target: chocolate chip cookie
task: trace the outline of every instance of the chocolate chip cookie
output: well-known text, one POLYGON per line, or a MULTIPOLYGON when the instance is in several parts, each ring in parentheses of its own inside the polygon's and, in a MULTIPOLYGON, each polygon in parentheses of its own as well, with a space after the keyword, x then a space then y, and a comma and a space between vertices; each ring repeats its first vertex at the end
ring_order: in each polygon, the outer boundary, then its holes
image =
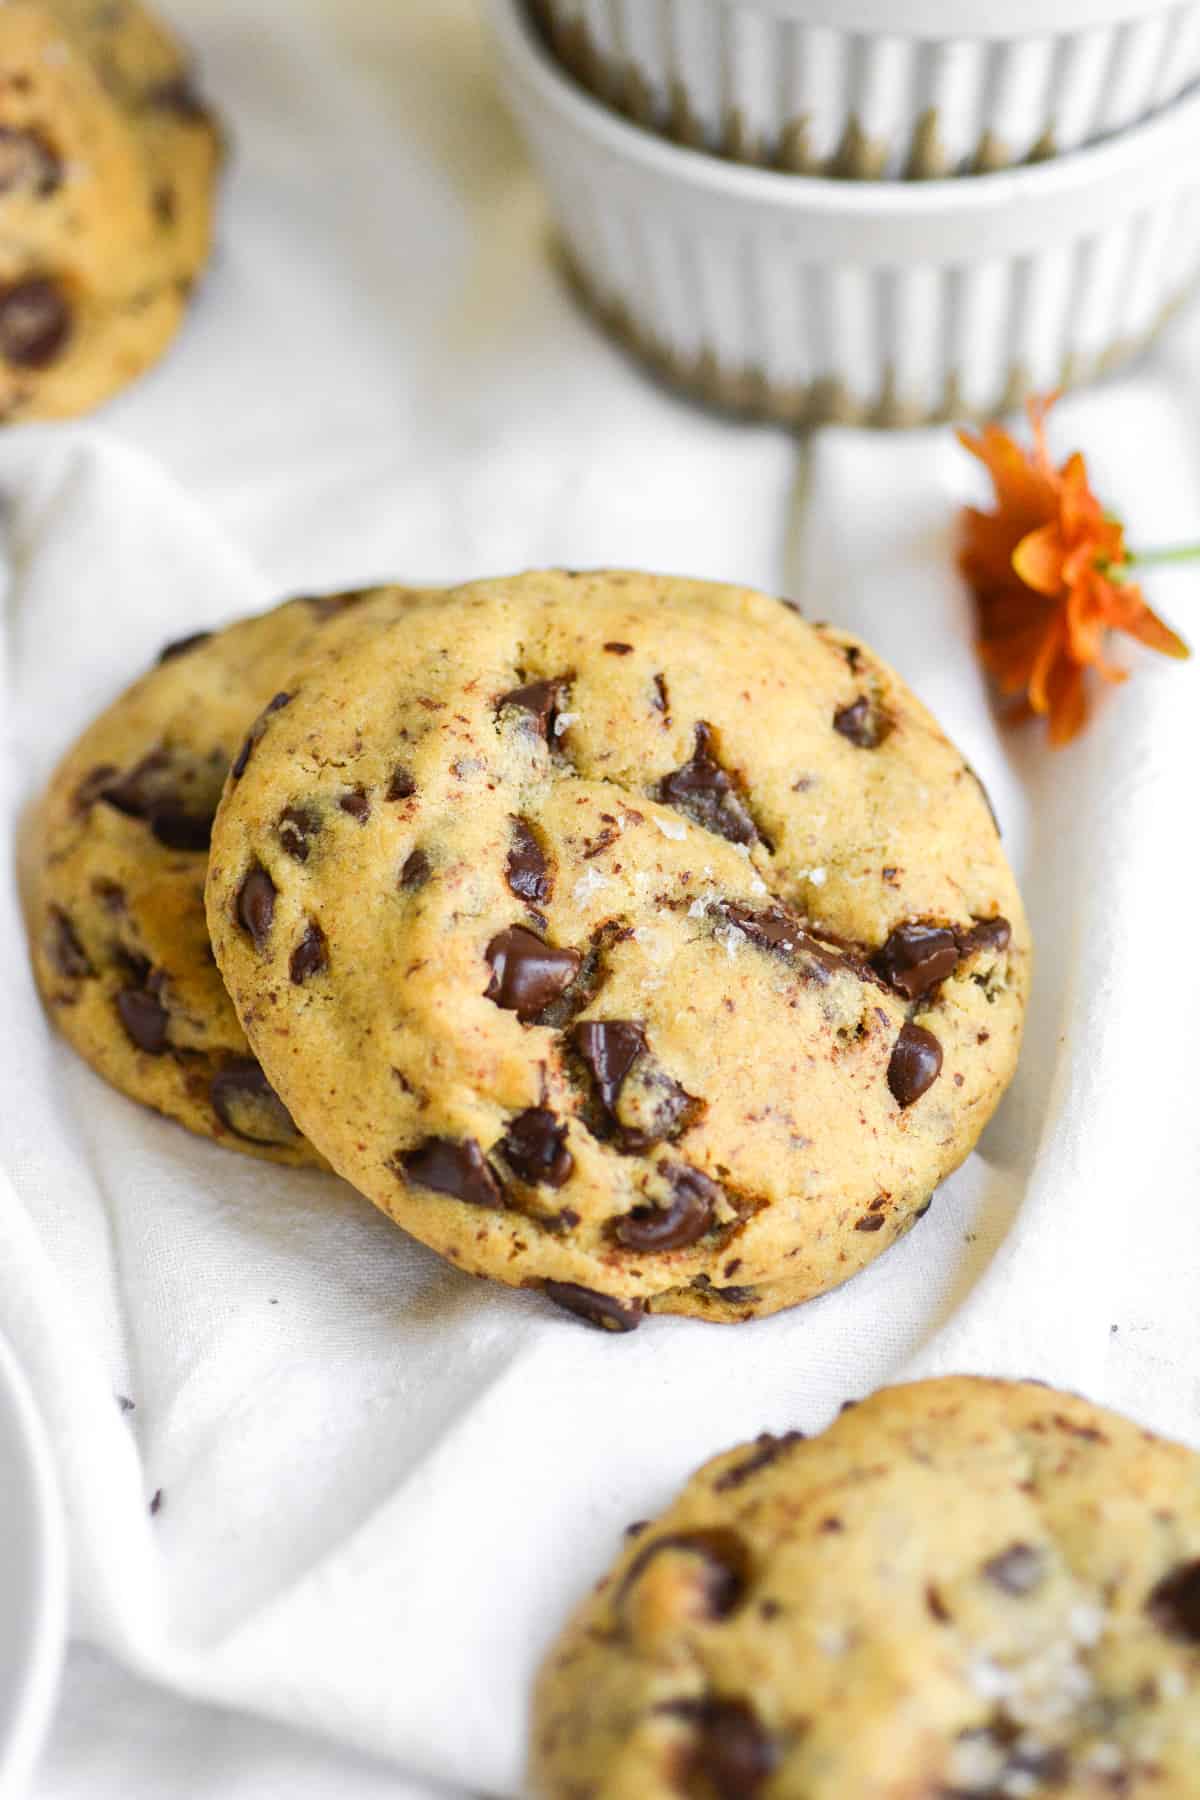
POLYGON ((161 355, 180 323, 192 285, 208 257, 214 184, 220 155, 219 135, 178 44, 136 0, 18 0, 0 12, 0 420, 64 417, 87 410, 138 375, 161 355))
POLYGON ((402 1226, 468 1271, 540 1289, 566 1310, 614 1332, 631 1329, 648 1307, 734 1321, 790 1305, 843 1281, 906 1231, 976 1140, 1014 1070, 1031 956, 1022 907, 979 782, 904 685, 862 645, 761 594, 706 583, 606 572, 536 574, 466 586, 310 668, 230 781, 214 829, 207 908, 216 957, 254 1050, 296 1119, 337 1169, 402 1226))
POLYGON ((818 1438, 764 1436, 705 1465, 661 1518, 634 1533, 612 1571, 582 1605, 544 1666, 535 1695, 531 1788, 540 1800, 1055 1800, 1193 1800, 1200 1791, 1200 1458, 1080 1399, 1037 1385, 960 1377, 888 1389, 844 1413, 818 1438))
POLYGON ((231 761, 245 762, 263 725, 252 721, 286 701, 285 683, 294 665, 332 638, 352 635, 374 618, 394 617, 407 596, 400 588, 294 601, 260 616, 168 645, 157 666, 135 683, 90 727, 57 769, 35 823, 28 893, 33 964, 39 987, 54 1020, 87 1062, 121 1091, 232 1147, 293 1164, 317 1161, 252 1055, 216 968, 204 918, 203 888, 213 814, 231 761))

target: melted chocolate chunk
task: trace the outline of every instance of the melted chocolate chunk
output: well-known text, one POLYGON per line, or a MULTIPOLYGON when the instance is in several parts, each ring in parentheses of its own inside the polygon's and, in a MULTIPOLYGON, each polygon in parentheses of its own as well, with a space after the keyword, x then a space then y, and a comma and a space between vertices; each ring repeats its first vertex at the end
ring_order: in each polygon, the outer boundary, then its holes
POLYGON ((969 932, 960 935, 960 949, 965 956, 975 950, 992 950, 998 953, 1008 948, 1011 941, 1012 930, 1009 921, 998 915, 989 919, 975 921, 969 932))
POLYGON ((700 1578, 698 1597, 704 1617, 713 1621, 725 1620, 734 1613, 744 1598, 749 1578, 750 1558, 745 1542, 735 1531, 715 1526, 666 1535, 646 1543, 633 1558, 614 1599, 615 1608, 621 1609, 638 1581, 652 1562, 664 1553, 682 1554, 695 1560, 700 1578))
POLYGON ((733 778, 717 760, 713 752, 713 731, 707 723, 699 722, 695 731, 695 748, 691 760, 663 779, 658 789, 658 798, 682 812, 696 823, 734 843, 750 844, 758 840, 759 835, 754 822, 739 794, 733 778))
POLYGON ((519 1179, 530 1185, 544 1184, 554 1188, 563 1187, 574 1169, 574 1159, 566 1147, 567 1127, 548 1109, 539 1107, 526 1110, 511 1121, 506 1134, 496 1148, 519 1179))
POLYGON ((625 1248, 642 1253, 664 1252, 688 1247, 696 1242, 712 1227, 715 1206, 722 1196, 721 1187, 700 1171, 685 1165, 676 1165, 667 1172, 673 1191, 673 1199, 668 1207, 639 1206, 613 1224, 613 1236, 625 1248))
POLYGON ((310 920, 303 936, 292 953, 289 966, 291 983, 299 985, 328 965, 328 954, 325 936, 320 927, 310 920))
POLYGON ((552 882, 544 853, 527 820, 515 816, 512 820, 512 840, 507 859, 506 878, 511 891, 520 898, 534 905, 542 905, 549 901, 552 891, 552 882))
POLYGON ((321 823, 319 814, 314 807, 290 806, 281 815, 276 830, 282 847, 296 862, 305 862, 308 857, 311 839, 319 832, 321 823))
POLYGON ((880 1213, 868 1213, 863 1215, 856 1221, 855 1230, 859 1232, 868 1233, 878 1232, 886 1222, 884 1214, 880 1213))
POLYGON ((399 883, 402 888, 409 889, 422 887, 428 879, 431 871, 429 857, 423 849, 417 848, 412 851, 406 859, 400 871, 399 883))
POLYGON ((218 1118, 234 1135, 253 1143, 282 1146, 296 1142, 300 1135, 288 1111, 254 1058, 244 1057, 230 1060, 213 1078, 209 1089, 211 1103, 218 1118))
POLYGON ((362 786, 346 792, 338 801, 340 810, 359 823, 365 823, 370 815, 370 800, 362 786))
POLYGON ((604 643, 603 647, 606 652, 614 655, 623 656, 632 652, 633 648, 631 644, 619 641, 609 641, 604 643))
POLYGON ((53 364, 66 346, 73 328, 73 316, 68 302, 56 284, 45 277, 30 277, 0 289, 0 353, 14 367, 41 370, 53 364))
POLYGON ((755 1447, 744 1461, 725 1471, 713 1484, 714 1492, 723 1492, 738 1488, 754 1475, 774 1463, 791 1448, 804 1440, 805 1433, 793 1430, 781 1435, 762 1433, 755 1441, 755 1447))
POLYGON ((720 908, 724 918, 746 936, 756 947, 785 958, 797 958, 804 973, 822 983, 827 982, 831 974, 848 971, 852 967, 847 958, 812 936, 792 914, 777 905, 757 910, 738 902, 724 902, 720 908))
POLYGON ((62 164, 58 153, 38 130, 1 126, 0 131, 0 194, 8 194, 20 188, 38 198, 46 198, 57 190, 62 180, 62 164))
POLYGON ((159 996, 160 978, 152 975, 145 985, 127 987, 116 995, 116 1007, 126 1033, 137 1048, 147 1054, 155 1056, 163 1054, 167 1048, 168 1013, 159 996))
POLYGON ((911 1001, 924 995, 953 972, 959 960, 959 943, 955 933, 946 928, 913 922, 899 926, 892 931, 881 948, 871 959, 872 966, 895 991, 911 1001))
POLYGON ((100 788, 94 797, 129 817, 146 822, 156 840, 171 850, 207 851, 223 778, 219 760, 200 761, 181 753, 174 754, 162 749, 153 751, 130 770, 100 788))
POLYGON ((160 666, 181 656, 211 639, 214 634, 210 631, 199 631, 168 643, 159 654, 158 665, 160 666))
POLYGON ((886 716, 876 709, 867 695, 860 695, 855 701, 835 712, 833 721, 834 729, 849 741, 861 748, 872 749, 878 747, 890 732, 891 723, 886 716))
POLYGON ((485 995, 502 1008, 515 1011, 519 1019, 527 1021, 562 994, 577 974, 581 960, 579 952, 550 946, 523 926, 513 926, 497 934, 487 946, 486 958, 492 970, 492 978, 485 995))
POLYGON ((556 715, 560 708, 560 698, 568 683, 566 676, 554 679, 540 680, 517 688, 501 696, 497 703, 497 712, 511 708, 527 713, 532 728, 547 741, 552 740, 556 715))
POLYGON ((689 1093, 647 1055, 639 1060, 626 1077, 612 1113, 618 1126, 618 1147, 627 1152, 641 1151, 667 1139, 676 1138, 706 1111, 706 1102, 689 1093))
POLYGON ((642 1025, 629 1021, 585 1021, 576 1025, 571 1032, 572 1043, 592 1075, 605 1109, 613 1115, 621 1088, 635 1061, 648 1048, 642 1025))
POLYGON ((889 1063, 887 1078, 889 1089, 902 1110, 908 1108, 926 1093, 940 1073, 942 1065, 942 1046, 930 1031, 907 1022, 901 1029, 889 1063))
POLYGON ((704 1782, 718 1800, 753 1800, 778 1764, 779 1752, 747 1700, 712 1697, 701 1699, 685 1699, 663 1703, 657 1710, 688 1721, 694 1727, 694 1740, 687 1759, 687 1792, 692 1793, 694 1783, 704 1782))
POLYGON ((272 714, 286 707, 294 696, 286 691, 275 695, 263 710, 247 735, 232 765, 230 773, 234 782, 240 780, 257 745, 265 733, 267 722, 272 714))
POLYGON ((396 1159, 403 1174, 410 1184, 426 1187, 472 1205, 490 1208, 502 1208, 506 1202, 499 1181, 487 1163, 478 1143, 473 1139, 459 1140, 431 1137, 396 1159))
POLYGON ((553 1304, 597 1328, 613 1333, 627 1333, 636 1329, 642 1320, 645 1305, 640 1301, 626 1301, 571 1283, 547 1281, 542 1284, 542 1291, 553 1304))
POLYGON ((401 765, 397 765, 393 771, 386 795, 387 801, 396 802, 412 797, 416 792, 416 784, 410 772, 401 765))
POLYGON ((252 939, 257 949, 262 950, 266 945, 273 921, 276 894, 277 890, 267 871, 260 864, 255 864, 243 880, 237 896, 236 909, 238 921, 252 939))
POLYGON ((1045 1573, 1044 1559, 1041 1552, 1031 1545, 1017 1542, 983 1564, 982 1573, 987 1580, 1007 1594, 1023 1597, 1035 1591, 1042 1583, 1045 1573))
POLYGON ((1146 1609, 1155 1624, 1170 1638, 1200 1644, 1200 1558, 1177 1567, 1161 1579, 1151 1592, 1146 1603, 1146 1609))
POLYGON ((46 945, 47 956, 59 973, 69 979, 81 979, 95 974, 92 965, 67 914, 58 907, 50 907, 49 912, 49 926, 46 945))

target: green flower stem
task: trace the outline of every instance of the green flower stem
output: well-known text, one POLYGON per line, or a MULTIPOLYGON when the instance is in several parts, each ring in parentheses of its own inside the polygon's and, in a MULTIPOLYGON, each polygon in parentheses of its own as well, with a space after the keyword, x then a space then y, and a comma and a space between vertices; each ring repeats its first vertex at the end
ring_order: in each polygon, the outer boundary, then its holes
POLYGON ((1122 563, 1109 566, 1106 572, 1109 578, 1118 584, 1133 579, 1131 572, 1147 567, 1176 565, 1192 562, 1200 562, 1200 543, 1129 553, 1122 563))

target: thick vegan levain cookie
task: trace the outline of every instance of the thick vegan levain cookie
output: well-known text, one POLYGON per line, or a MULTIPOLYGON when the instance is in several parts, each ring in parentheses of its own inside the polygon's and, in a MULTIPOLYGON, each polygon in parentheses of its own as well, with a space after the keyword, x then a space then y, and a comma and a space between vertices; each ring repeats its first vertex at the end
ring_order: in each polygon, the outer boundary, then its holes
POLYGON ((219 135, 176 42, 136 0, 15 0, 0 12, 0 420, 62 417, 85 411, 141 373, 161 354, 180 322, 192 284, 209 256, 213 188, 220 155, 219 135))
POLYGON ((408 596, 399 588, 292 601, 269 612, 168 646, 158 664, 115 701, 69 752, 53 778, 36 820, 29 877, 30 935, 37 983, 56 1022, 85 1060, 121 1091, 232 1147, 294 1164, 316 1160, 251 1054, 213 959, 204 914, 203 889, 213 815, 231 760, 250 753, 260 711, 281 703, 292 667, 332 638, 351 635, 377 617, 394 617, 408 596))
POLYGON ((1043 1386, 962 1377, 887 1389, 844 1413, 818 1438, 764 1436, 705 1465, 661 1518, 636 1532, 607 1578, 582 1605, 544 1666, 535 1694, 531 1790, 542 1800, 1044 1800, 1193 1800, 1200 1791, 1200 1458, 1108 1412, 1043 1386))
POLYGON ((730 1320, 776 1310, 843 1281, 903 1233, 976 1140, 1014 1069, 1030 956, 1022 908, 980 786, 912 694, 861 645, 748 590, 643 575, 545 573, 470 585, 312 667, 228 787, 215 826, 207 899, 214 950, 251 1043, 294 1115, 336 1168, 406 1229, 469 1271, 535 1287, 598 1325, 628 1330, 646 1306, 730 1320))

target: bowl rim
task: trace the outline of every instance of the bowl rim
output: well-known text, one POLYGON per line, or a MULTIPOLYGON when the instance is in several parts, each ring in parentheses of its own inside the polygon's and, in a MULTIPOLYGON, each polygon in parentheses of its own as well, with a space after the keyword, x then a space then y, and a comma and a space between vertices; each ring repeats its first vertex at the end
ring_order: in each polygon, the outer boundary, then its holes
POLYGON ((1104 194, 1106 183, 1154 170, 1155 192, 1146 196, 1148 207, 1166 186, 1200 182, 1200 83, 1146 121, 1093 144, 1035 163, 986 173, 928 180, 847 180, 755 167, 677 144, 631 122, 592 96, 557 62, 536 29, 527 0, 487 0, 492 27, 512 74, 577 137, 589 138, 612 159, 677 187, 734 203, 860 222, 947 219, 975 213, 1013 212, 1033 202, 1058 203, 1081 193, 1104 194))
MULTIPOLYGON (((900 40, 955 42, 974 39, 996 44, 1050 38, 1107 26, 1147 22, 1169 11, 1200 11, 1194 3, 1181 7, 1178 0, 1048 0, 1006 0, 1001 10, 994 0, 952 0, 953 29, 947 30, 948 0, 688 0, 690 4, 727 14, 770 14, 804 26, 829 28, 843 34, 872 34, 900 40)), ((563 0, 547 0, 550 7, 560 6, 563 0)))

